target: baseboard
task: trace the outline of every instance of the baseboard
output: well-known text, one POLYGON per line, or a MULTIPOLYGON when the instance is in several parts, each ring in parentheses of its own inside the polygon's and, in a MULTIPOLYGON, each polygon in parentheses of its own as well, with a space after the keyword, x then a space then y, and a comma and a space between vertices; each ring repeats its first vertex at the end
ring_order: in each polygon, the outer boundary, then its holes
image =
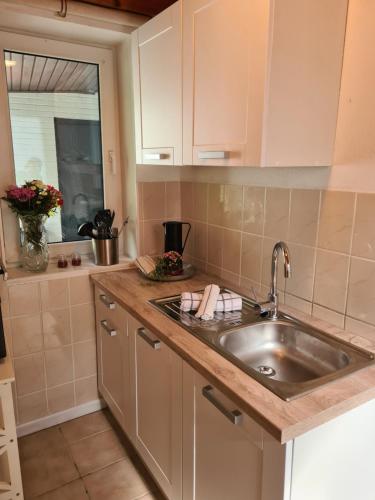
POLYGON ((17 426, 17 436, 20 437, 45 429, 82 416, 99 410, 107 406, 103 399, 97 399, 69 409, 43 417, 39 419, 17 426))

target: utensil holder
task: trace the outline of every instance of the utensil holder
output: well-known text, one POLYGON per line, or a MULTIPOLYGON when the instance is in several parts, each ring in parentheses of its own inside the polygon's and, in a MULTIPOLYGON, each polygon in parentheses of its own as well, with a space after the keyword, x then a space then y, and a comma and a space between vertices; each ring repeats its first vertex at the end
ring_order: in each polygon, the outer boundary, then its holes
POLYGON ((108 266, 120 263, 119 262, 119 246, 118 237, 107 239, 92 239, 92 244, 95 264, 99 266, 108 266))

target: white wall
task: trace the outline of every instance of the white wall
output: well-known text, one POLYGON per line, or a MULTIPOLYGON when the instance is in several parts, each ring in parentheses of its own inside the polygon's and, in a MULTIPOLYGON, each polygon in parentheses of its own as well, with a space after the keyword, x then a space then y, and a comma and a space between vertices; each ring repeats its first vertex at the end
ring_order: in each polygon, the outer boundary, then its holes
MULTIPOLYGON (((23 183, 27 180, 40 179, 58 188, 58 180, 54 121, 54 117, 63 118, 99 120, 98 95, 92 95, 61 93, 26 93, 9 93, 9 101, 17 184, 23 183)), ((61 229, 60 214, 50 218, 47 224, 49 241, 61 241, 61 229)))

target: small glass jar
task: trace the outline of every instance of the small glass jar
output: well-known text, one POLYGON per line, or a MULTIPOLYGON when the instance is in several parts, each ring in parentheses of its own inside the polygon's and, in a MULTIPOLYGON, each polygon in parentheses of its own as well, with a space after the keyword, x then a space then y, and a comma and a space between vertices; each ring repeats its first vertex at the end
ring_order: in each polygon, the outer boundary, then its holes
POLYGON ((72 266, 80 266, 81 264, 81 256, 78 252, 74 252, 71 257, 71 262, 72 266))
POLYGON ((58 256, 57 267, 60 268, 66 268, 68 265, 68 260, 67 260, 65 255, 63 254, 62 254, 58 256))

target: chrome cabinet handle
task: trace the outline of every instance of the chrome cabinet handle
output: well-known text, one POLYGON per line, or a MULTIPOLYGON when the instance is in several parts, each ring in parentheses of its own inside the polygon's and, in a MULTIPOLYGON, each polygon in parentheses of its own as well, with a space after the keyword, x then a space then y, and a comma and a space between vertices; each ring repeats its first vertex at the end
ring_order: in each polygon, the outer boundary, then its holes
POLYGON ((108 308, 112 310, 115 309, 115 303, 110 300, 106 295, 102 294, 101 293, 99 297, 101 301, 107 308, 108 308))
POLYGON ((150 345, 153 349, 157 350, 161 348, 161 344, 160 340, 153 340, 151 339, 147 336, 145 328, 142 327, 137 330, 138 335, 150 345))
POLYGON ((108 335, 112 337, 117 335, 117 331, 109 326, 107 322, 107 320, 101 320, 100 322, 101 326, 108 334, 108 335))
POLYGON ((169 158, 169 156, 168 154, 158 153, 144 153, 144 160, 160 160, 169 158))
POLYGON ((230 152, 226 151, 199 151, 198 154, 198 159, 203 159, 201 160, 208 159, 224 159, 228 158, 230 152))
POLYGON ((202 388, 202 395, 208 400, 226 417, 235 425, 239 425, 242 421, 243 416, 241 412, 237 409, 232 411, 228 410, 214 397, 212 393, 214 389, 212 386, 208 385, 202 388))

